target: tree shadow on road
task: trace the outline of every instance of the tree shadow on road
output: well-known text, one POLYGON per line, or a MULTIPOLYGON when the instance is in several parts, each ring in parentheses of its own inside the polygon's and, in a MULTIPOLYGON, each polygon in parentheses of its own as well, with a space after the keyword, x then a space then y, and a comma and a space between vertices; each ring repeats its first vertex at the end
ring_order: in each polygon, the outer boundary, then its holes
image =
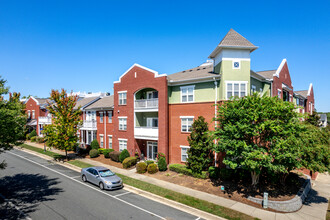
POLYGON ((47 176, 38 174, 17 174, 13 176, 7 176, 0 179, 0 192, 7 200, 0 198, 0 219, 17 219, 22 217, 20 211, 26 214, 36 211, 38 205, 42 202, 48 201, 55 200, 54 196, 64 191, 56 186, 60 181, 56 178, 48 178, 47 176), (19 212, 15 207, 15 206, 19 208, 19 212))

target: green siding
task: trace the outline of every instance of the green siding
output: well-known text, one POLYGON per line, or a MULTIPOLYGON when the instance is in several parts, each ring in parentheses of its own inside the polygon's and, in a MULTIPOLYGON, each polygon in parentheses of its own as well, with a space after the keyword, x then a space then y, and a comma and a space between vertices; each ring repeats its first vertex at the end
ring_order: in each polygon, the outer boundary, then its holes
MULTIPOLYGON (((168 91, 169 104, 181 103, 181 91, 180 87, 193 85, 195 86, 194 93, 194 102, 214 102, 215 98, 215 88, 214 81, 209 81, 211 82, 207 82, 191 84, 175 86, 169 86, 168 91)), ((219 99, 220 95, 219 82, 220 82, 218 79, 218 101, 219 99)))
POLYGON ((158 117, 158 112, 137 112, 135 113, 136 115, 136 127, 143 126, 147 126, 147 117, 159 118, 158 117))
POLYGON ((264 83, 263 86, 263 94, 266 94, 267 96, 271 96, 271 84, 269 83, 264 83))
POLYGON ((262 88, 263 93, 261 94, 267 94, 265 95, 270 96, 270 84, 268 83, 262 82, 256 79, 251 77, 251 83, 250 92, 252 89, 252 85, 256 86, 256 92, 260 92, 260 88, 262 88))

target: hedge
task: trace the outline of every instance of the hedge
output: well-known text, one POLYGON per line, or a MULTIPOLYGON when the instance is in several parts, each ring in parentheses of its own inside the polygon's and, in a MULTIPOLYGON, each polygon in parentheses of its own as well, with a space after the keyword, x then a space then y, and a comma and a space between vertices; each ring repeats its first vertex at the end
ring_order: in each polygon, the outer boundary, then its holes
POLYGON ((153 164, 155 163, 151 164, 147 167, 147 170, 149 174, 153 174, 158 172, 158 169, 157 164, 153 164))
POLYGON ((202 171, 202 174, 193 173, 192 170, 188 169, 185 165, 179 164, 170 164, 169 167, 170 170, 178 173, 181 173, 185 175, 191 176, 202 179, 206 179, 207 177, 207 173, 206 171, 202 171))
POLYGON ((129 157, 125 158, 122 164, 123 164, 123 168, 127 169, 128 168, 129 168, 133 166, 137 163, 137 158, 135 157, 129 157))
POLYGON ((30 140, 31 138, 37 136, 36 130, 35 130, 31 131, 31 133, 29 135, 30 140))
POLYGON ((145 162, 141 162, 137 164, 136 167, 137 173, 141 173, 139 174, 144 173, 147 171, 147 164, 145 162))
POLYGON ((98 150, 94 149, 92 149, 92 151, 91 149, 89 153, 90 157, 91 158, 95 158, 99 156, 99 154, 98 150))
POLYGON ((146 163, 148 167, 149 165, 154 163, 155 162, 151 160, 147 160, 146 163))
POLYGON ((119 162, 119 157, 121 153, 122 152, 117 151, 113 151, 109 153, 109 155, 111 159, 112 160, 116 162, 119 162))
POLYGON ((103 152, 104 157, 106 158, 110 158, 110 155, 109 154, 115 150, 112 149, 104 149, 103 152))
POLYGON ((99 149, 100 147, 98 142, 95 138, 91 143, 91 148, 94 149, 99 149))
POLYGON ((99 148, 97 149, 99 153, 99 154, 103 154, 103 153, 105 149, 103 148, 99 148))

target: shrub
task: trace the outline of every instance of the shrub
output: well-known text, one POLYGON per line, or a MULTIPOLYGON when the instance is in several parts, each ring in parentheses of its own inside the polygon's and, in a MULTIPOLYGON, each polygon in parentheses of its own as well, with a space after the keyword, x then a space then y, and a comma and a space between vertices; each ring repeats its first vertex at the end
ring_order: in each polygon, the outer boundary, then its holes
POLYGON ((109 154, 115 150, 111 149, 104 149, 103 154, 105 158, 110 158, 110 155, 109 154))
POLYGON ((219 172, 219 176, 221 180, 228 180, 232 179, 234 172, 234 170, 233 169, 221 168, 219 172))
POLYGON ((33 137, 37 136, 36 130, 33 130, 29 135, 29 139, 31 139, 33 137))
POLYGON ((153 174, 158 172, 158 169, 157 164, 153 164, 155 163, 148 165, 147 169, 148 173, 153 174))
POLYGON ((109 155, 111 159, 112 160, 116 162, 119 162, 119 157, 121 153, 122 152, 117 151, 113 151, 109 153, 109 155))
POLYGON ((141 162, 137 164, 136 167, 137 173, 141 173, 139 174, 144 173, 147 171, 147 164, 145 162, 141 162))
POLYGON ((160 159, 158 161, 158 165, 159 171, 166 171, 167 169, 167 163, 165 157, 160 157, 160 159))
POLYGON ((103 148, 99 148, 97 149, 99 153, 99 154, 103 154, 104 150, 107 150, 103 148))
POLYGON ((155 162, 151 160, 147 160, 146 163, 148 167, 149 165, 154 163, 155 162))
POLYGON ((164 153, 159 152, 158 154, 157 152, 157 161, 159 161, 159 159, 163 157, 164 158, 166 159, 166 157, 164 153))
POLYGON ((95 158, 99 156, 99 154, 98 150, 94 149, 92 149, 92 151, 91 149, 89 153, 90 157, 91 158, 95 158))
POLYGON ((210 166, 208 170, 210 180, 211 179, 218 179, 220 175, 220 168, 218 167, 210 166))
POLYGON ((99 145, 98 141, 95 139, 91 142, 91 149, 99 149, 100 148, 99 145))
POLYGON ((30 134, 26 134, 26 140, 29 140, 30 138, 30 134))
POLYGON ((207 177, 207 172, 204 171, 200 174, 191 172, 193 171, 189 169, 184 165, 180 164, 171 164, 170 166, 169 164, 169 169, 172 171, 186 175, 192 176, 197 178, 206 179, 207 177))
POLYGON ((38 137, 34 136, 30 138, 31 142, 36 142, 36 138, 38 137))
POLYGON ((129 168, 133 166, 137 163, 137 158, 135 157, 129 157, 125 158, 122 164, 123 164, 123 168, 129 168))
POLYGON ((119 160, 121 163, 128 157, 130 157, 130 155, 127 149, 125 149, 120 153, 119 160))
POLYGON ((36 136, 35 137, 35 141, 38 143, 44 143, 45 142, 44 138, 36 136))

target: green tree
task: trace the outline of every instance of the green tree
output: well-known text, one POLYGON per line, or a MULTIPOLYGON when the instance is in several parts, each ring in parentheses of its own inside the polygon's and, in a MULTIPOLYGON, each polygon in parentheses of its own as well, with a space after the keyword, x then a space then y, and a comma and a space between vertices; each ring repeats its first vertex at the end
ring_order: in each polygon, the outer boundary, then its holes
MULTIPOLYGON (((6 81, 0 77, 0 153, 2 153, 6 150, 9 150, 13 148, 13 146, 22 144, 24 137, 24 132, 27 118, 24 112, 24 106, 19 100, 20 93, 9 94, 9 100, 4 100, 4 95, 8 94, 9 88, 5 86, 6 81)), ((0 162, 0 170, 6 167, 5 161, 0 162)))
POLYGON ((46 142, 51 146, 57 149, 65 150, 67 159, 67 151, 74 150, 77 144, 78 140, 77 132, 82 123, 81 119, 80 121, 81 110, 73 108, 76 106, 78 97, 76 96, 68 95, 64 89, 60 92, 57 90, 52 90, 50 98, 52 102, 47 104, 49 104, 47 108, 49 112, 53 116, 52 120, 52 124, 46 125, 43 132, 46 136, 46 142))
POLYGON ((294 110, 294 106, 292 103, 283 101, 275 97, 260 96, 254 93, 253 95, 238 99, 236 98, 218 106, 218 113, 216 119, 219 125, 215 130, 213 134, 218 141, 214 150, 217 152, 226 152, 223 163, 229 166, 233 169, 240 167, 251 172, 252 184, 254 187, 259 181, 259 175, 264 168, 267 172, 284 173, 288 173, 290 170, 301 166, 300 157, 300 152, 295 144, 297 134, 301 129, 301 124, 298 119, 298 114, 294 110))
POLYGON ((207 170, 212 163, 213 159, 213 155, 212 151, 213 145, 208 136, 208 124, 203 116, 199 116, 198 119, 193 122, 191 134, 188 136, 188 140, 190 148, 188 151, 188 155, 187 164, 188 168, 192 170, 195 173, 201 174, 203 170, 207 170))
POLYGON ((306 121, 308 123, 317 127, 320 127, 320 117, 316 111, 315 112, 314 110, 312 114, 307 114, 305 122, 306 121))

